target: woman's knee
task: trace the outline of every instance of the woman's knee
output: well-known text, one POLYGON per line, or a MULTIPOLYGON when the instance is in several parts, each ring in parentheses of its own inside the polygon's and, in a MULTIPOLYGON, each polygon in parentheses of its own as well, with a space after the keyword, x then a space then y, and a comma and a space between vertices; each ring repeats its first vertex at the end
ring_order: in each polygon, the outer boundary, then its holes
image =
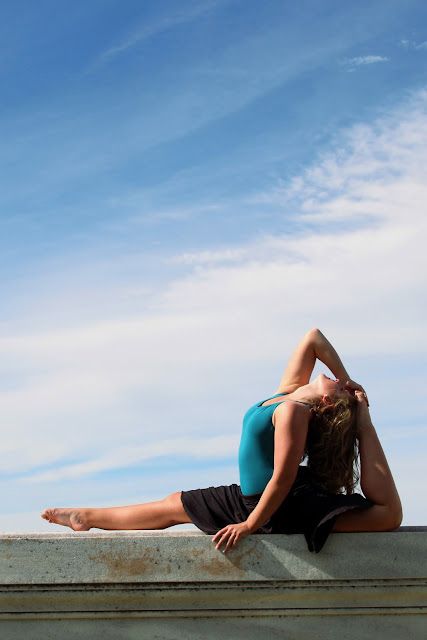
POLYGON ((390 507, 389 509, 388 526, 388 530, 392 531, 398 528, 401 524, 403 518, 403 514, 401 505, 400 503, 390 507))
POLYGON ((171 524, 179 524, 189 522, 191 522, 186 513, 183 506, 181 499, 181 491, 170 494, 161 501, 171 519, 171 524))
POLYGON ((173 508, 177 506, 182 505, 181 498, 181 492, 176 492, 169 495, 162 500, 162 503, 171 508, 173 508))

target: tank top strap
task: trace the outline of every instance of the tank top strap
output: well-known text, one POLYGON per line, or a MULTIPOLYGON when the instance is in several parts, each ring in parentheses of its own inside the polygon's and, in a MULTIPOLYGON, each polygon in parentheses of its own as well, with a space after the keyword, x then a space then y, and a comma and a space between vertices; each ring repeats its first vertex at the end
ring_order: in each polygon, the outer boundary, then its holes
MULTIPOLYGON (((259 405, 257 406, 261 406, 267 401, 277 397, 289 395, 288 393, 278 393, 271 396, 266 399, 259 405)), ((293 400, 283 400, 283 402, 295 402, 311 408, 311 405, 307 403, 299 401, 293 400)), ((266 405, 269 406, 274 406, 272 405, 266 405)))

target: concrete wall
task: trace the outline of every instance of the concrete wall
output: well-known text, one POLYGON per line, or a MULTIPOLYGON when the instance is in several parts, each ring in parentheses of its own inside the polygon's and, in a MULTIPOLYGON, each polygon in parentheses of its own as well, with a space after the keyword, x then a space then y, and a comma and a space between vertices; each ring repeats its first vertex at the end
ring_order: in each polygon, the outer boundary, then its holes
POLYGON ((243 540, 239 548, 226 555, 215 550, 210 537, 196 532, 99 532, 39 534, 1 534, 0 539, 0 638, 4 640, 50 638, 139 639, 216 638, 253 640, 338 638, 342 639, 375 638, 423 639, 427 637, 427 585, 426 571, 427 530, 403 530, 394 533, 332 534, 319 556, 308 553, 303 536, 252 536, 243 540))

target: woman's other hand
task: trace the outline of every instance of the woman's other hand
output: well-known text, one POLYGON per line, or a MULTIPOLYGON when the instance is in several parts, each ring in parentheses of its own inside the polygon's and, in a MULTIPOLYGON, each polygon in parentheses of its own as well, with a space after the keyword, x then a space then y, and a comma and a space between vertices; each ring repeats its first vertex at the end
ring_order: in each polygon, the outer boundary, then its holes
POLYGON ((366 429, 372 428, 372 423, 365 392, 355 391, 355 396, 358 402, 357 411, 357 427, 360 436, 366 429))
POLYGON ((241 523, 228 525, 216 533, 212 542, 217 543, 215 548, 219 550, 225 542, 225 548, 223 549, 223 553, 227 553, 230 548, 234 549, 241 538, 245 537, 253 533, 245 521, 241 523))
POLYGON ((367 405, 368 406, 369 406, 369 402, 367 396, 367 395, 363 387, 359 384, 352 380, 347 380, 345 384, 345 389, 351 393, 352 395, 356 395, 356 391, 362 393, 367 405))

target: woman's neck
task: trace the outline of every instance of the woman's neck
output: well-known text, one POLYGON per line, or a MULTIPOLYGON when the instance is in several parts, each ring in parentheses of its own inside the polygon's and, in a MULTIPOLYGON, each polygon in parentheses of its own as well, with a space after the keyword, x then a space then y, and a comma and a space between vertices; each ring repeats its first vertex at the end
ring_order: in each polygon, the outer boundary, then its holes
POLYGON ((311 382, 309 384, 298 387, 294 392, 288 394, 288 399, 297 401, 302 402, 307 402, 311 400, 316 396, 316 392, 311 382))

